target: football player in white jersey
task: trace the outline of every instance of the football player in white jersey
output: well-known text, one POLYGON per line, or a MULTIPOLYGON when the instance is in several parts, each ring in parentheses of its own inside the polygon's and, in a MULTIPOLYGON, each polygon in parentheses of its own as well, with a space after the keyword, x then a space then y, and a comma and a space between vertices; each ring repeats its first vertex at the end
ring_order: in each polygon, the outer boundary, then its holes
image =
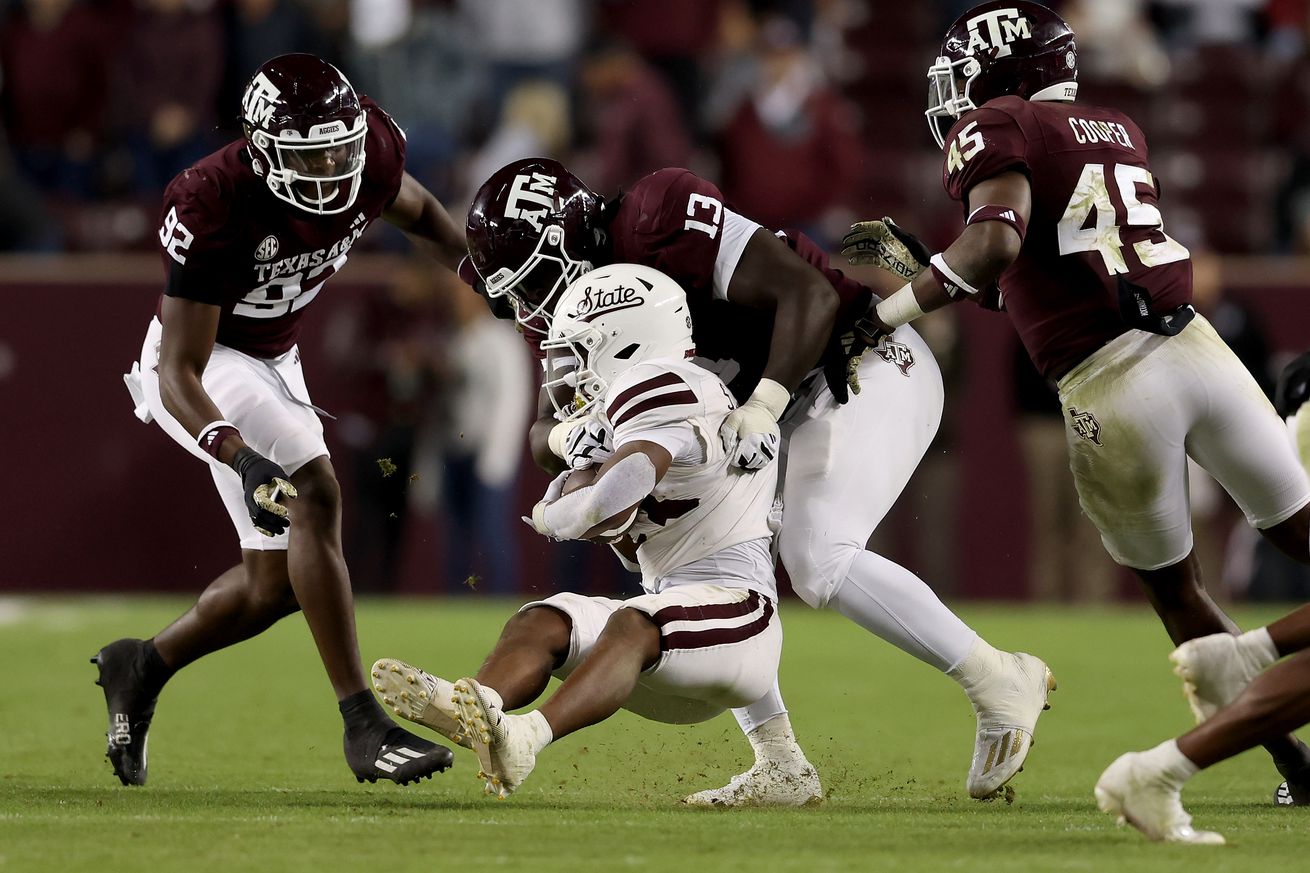
POLYGON ((645 595, 623 600, 564 593, 527 604, 511 619, 476 677, 451 682, 392 659, 378 660, 373 669, 374 688, 397 714, 429 727, 477 753, 487 793, 506 797, 529 775, 541 750, 555 739, 608 718, 622 708, 665 723, 694 723, 757 700, 775 684, 783 636, 777 612, 769 516, 777 483, 777 464, 753 472, 734 467, 718 433, 736 404, 723 381, 693 363, 692 322, 684 291, 665 275, 649 267, 621 264, 595 270, 578 279, 560 299, 545 347, 575 356, 580 365, 569 377, 576 389, 577 414, 590 414, 613 434, 601 467, 561 473, 528 519, 538 532, 555 539, 623 539, 622 551, 640 567, 645 595), (552 674, 565 680, 553 696, 525 715, 507 714, 538 699, 552 674))

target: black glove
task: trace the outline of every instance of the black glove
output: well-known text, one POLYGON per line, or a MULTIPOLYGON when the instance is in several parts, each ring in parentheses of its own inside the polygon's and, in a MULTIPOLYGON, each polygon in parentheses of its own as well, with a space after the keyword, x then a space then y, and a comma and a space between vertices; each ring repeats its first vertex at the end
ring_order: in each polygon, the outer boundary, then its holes
POLYGON ((1285 418, 1297 412, 1304 403, 1310 400, 1310 353, 1305 353, 1295 359, 1285 367, 1278 379, 1274 403, 1279 415, 1285 418))
POLYGON ((294 498, 298 495, 286 473, 279 465, 261 455, 247 445, 239 450, 232 461, 232 467, 242 479, 245 503, 255 528, 262 534, 270 537, 277 536, 286 531, 290 524, 287 507, 278 501, 279 496, 294 498))

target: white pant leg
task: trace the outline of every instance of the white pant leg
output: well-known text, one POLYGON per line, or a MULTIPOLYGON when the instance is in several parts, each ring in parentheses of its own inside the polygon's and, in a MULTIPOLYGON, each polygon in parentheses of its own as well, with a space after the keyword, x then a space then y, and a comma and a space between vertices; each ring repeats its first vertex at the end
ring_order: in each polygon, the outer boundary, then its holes
POLYGON ((888 642, 944 671, 952 668, 967 654, 977 635, 953 614, 924 582, 905 569, 864 549, 869 537, 900 495, 938 430, 945 396, 940 372, 928 346, 911 328, 901 327, 888 344, 867 352, 859 369, 862 391, 841 406, 820 379, 804 407, 789 417, 784 431, 783 520, 779 537, 780 555, 797 595, 814 608, 828 605, 888 642))
POLYGON ((1254 378, 1208 322, 1198 316, 1178 339, 1187 338, 1187 345, 1178 350, 1187 357, 1189 369, 1208 395, 1207 412, 1187 436, 1187 453, 1219 482, 1235 500, 1252 526, 1262 530, 1280 524, 1310 502, 1310 483, 1294 447, 1287 440, 1285 426, 1254 378))
POLYGON ((1140 570, 1156 570, 1182 561, 1193 548, 1187 474, 1188 454, 1217 479, 1234 498, 1254 526, 1265 528, 1288 518, 1310 500, 1310 485, 1272 408, 1246 369, 1199 314, 1179 335, 1168 338, 1133 330, 1107 344, 1060 381, 1060 390, 1072 467, 1082 507, 1100 531, 1103 543, 1115 562, 1140 570))
POLYGON ((612 614, 627 607, 646 613, 660 627, 662 655, 657 663, 643 673, 623 708, 652 720, 674 724, 704 722, 727 709, 759 699, 774 683, 781 653, 782 631, 775 604, 768 598, 751 590, 698 584, 679 586, 622 601, 564 593, 525 605, 523 609, 546 605, 567 615, 572 625, 569 656, 554 675, 564 680, 583 662, 599 638, 612 614))
MULTIPOLYGON (((202 378, 202 386, 225 418, 240 430, 245 442, 292 474, 313 458, 328 455, 321 422, 311 409, 292 400, 274 374, 274 367, 292 393, 306 405, 309 401, 297 349, 293 349, 269 364, 218 344, 214 349, 202 378)), ((146 403, 156 422, 175 442, 208 464, 216 487, 237 532, 242 550, 287 550, 289 533, 270 538, 255 530, 244 502, 244 490, 238 474, 203 451, 189 432, 165 408, 160 393, 157 369, 162 327, 158 319, 151 320, 140 357, 141 383, 146 403)))

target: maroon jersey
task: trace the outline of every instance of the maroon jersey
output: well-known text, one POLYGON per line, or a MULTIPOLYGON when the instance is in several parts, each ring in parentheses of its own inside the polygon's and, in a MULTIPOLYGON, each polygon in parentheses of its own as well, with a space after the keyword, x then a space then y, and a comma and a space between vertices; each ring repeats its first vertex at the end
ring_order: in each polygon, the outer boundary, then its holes
MULTIPOLYGON (((716 186, 684 169, 667 168, 645 176, 624 193, 608 223, 613 262, 634 263, 659 269, 681 285, 687 293, 698 356, 720 363, 715 368, 739 400, 748 396, 763 373, 772 341, 773 314, 721 299, 725 289, 714 287, 725 213, 724 198, 716 186)), ((777 234, 801 257, 825 275, 841 299, 834 334, 844 333, 866 312, 872 298, 871 290, 830 266, 825 251, 803 234, 787 229, 777 234)))
POLYGON ((1191 301, 1191 266, 1187 250, 1164 233, 1158 203, 1159 187, 1149 168, 1146 139, 1135 123, 1117 110, 1072 103, 1036 102, 1006 95, 960 117, 947 138, 943 183, 951 197, 967 204, 971 187, 1006 171, 1023 172, 1032 184, 1032 211, 1019 257, 998 279, 1005 306, 1036 367, 1049 378, 1059 378, 1101 345, 1132 327, 1147 327, 1191 301))
POLYGON ((303 308, 321 291, 325 281, 343 266, 351 248, 367 228, 397 197, 404 171, 405 137, 389 116, 367 97, 360 100, 367 113, 368 133, 365 142, 365 166, 357 198, 350 209, 334 215, 312 215, 279 201, 254 171, 243 139, 211 154, 177 176, 166 189, 159 238, 167 279, 164 294, 222 307, 216 342, 257 357, 272 359, 295 345, 303 308))

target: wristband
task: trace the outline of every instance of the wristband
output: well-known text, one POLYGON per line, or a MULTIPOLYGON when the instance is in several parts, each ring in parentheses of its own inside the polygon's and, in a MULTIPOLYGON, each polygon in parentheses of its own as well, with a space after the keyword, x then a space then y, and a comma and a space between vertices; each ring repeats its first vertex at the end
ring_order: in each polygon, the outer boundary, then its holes
POLYGON ((755 388, 747 402, 762 406, 771 413, 774 421, 778 420, 786 409, 791 399, 791 392, 779 383, 771 379, 762 378, 755 388))
POLYGON ((1006 224, 1013 228, 1022 242, 1026 234, 1026 224, 1021 216, 1011 207, 992 205, 985 205, 977 208, 970 214, 965 222, 966 226, 986 221, 998 221, 1006 224))
POLYGON ((197 442, 200 447, 217 460, 219 456, 219 450, 223 442, 233 435, 240 436, 239 430, 230 422, 223 420, 217 420, 207 425, 201 429, 197 442))
POLYGON ((914 293, 911 283, 907 283, 887 298, 879 302, 875 308, 875 312, 879 320, 889 328, 894 329, 910 322, 924 314, 922 309, 914 293))
POLYGON ((978 296, 980 292, 957 274, 946 262, 943 255, 939 253, 933 256, 930 262, 930 269, 935 279, 941 284, 948 296, 954 299, 959 297, 961 293, 974 297, 978 296))
POLYGON ((569 435, 575 427, 582 426, 582 421, 571 419, 554 425, 548 434, 548 447, 551 452, 561 459, 565 459, 565 450, 564 445, 569 435))

